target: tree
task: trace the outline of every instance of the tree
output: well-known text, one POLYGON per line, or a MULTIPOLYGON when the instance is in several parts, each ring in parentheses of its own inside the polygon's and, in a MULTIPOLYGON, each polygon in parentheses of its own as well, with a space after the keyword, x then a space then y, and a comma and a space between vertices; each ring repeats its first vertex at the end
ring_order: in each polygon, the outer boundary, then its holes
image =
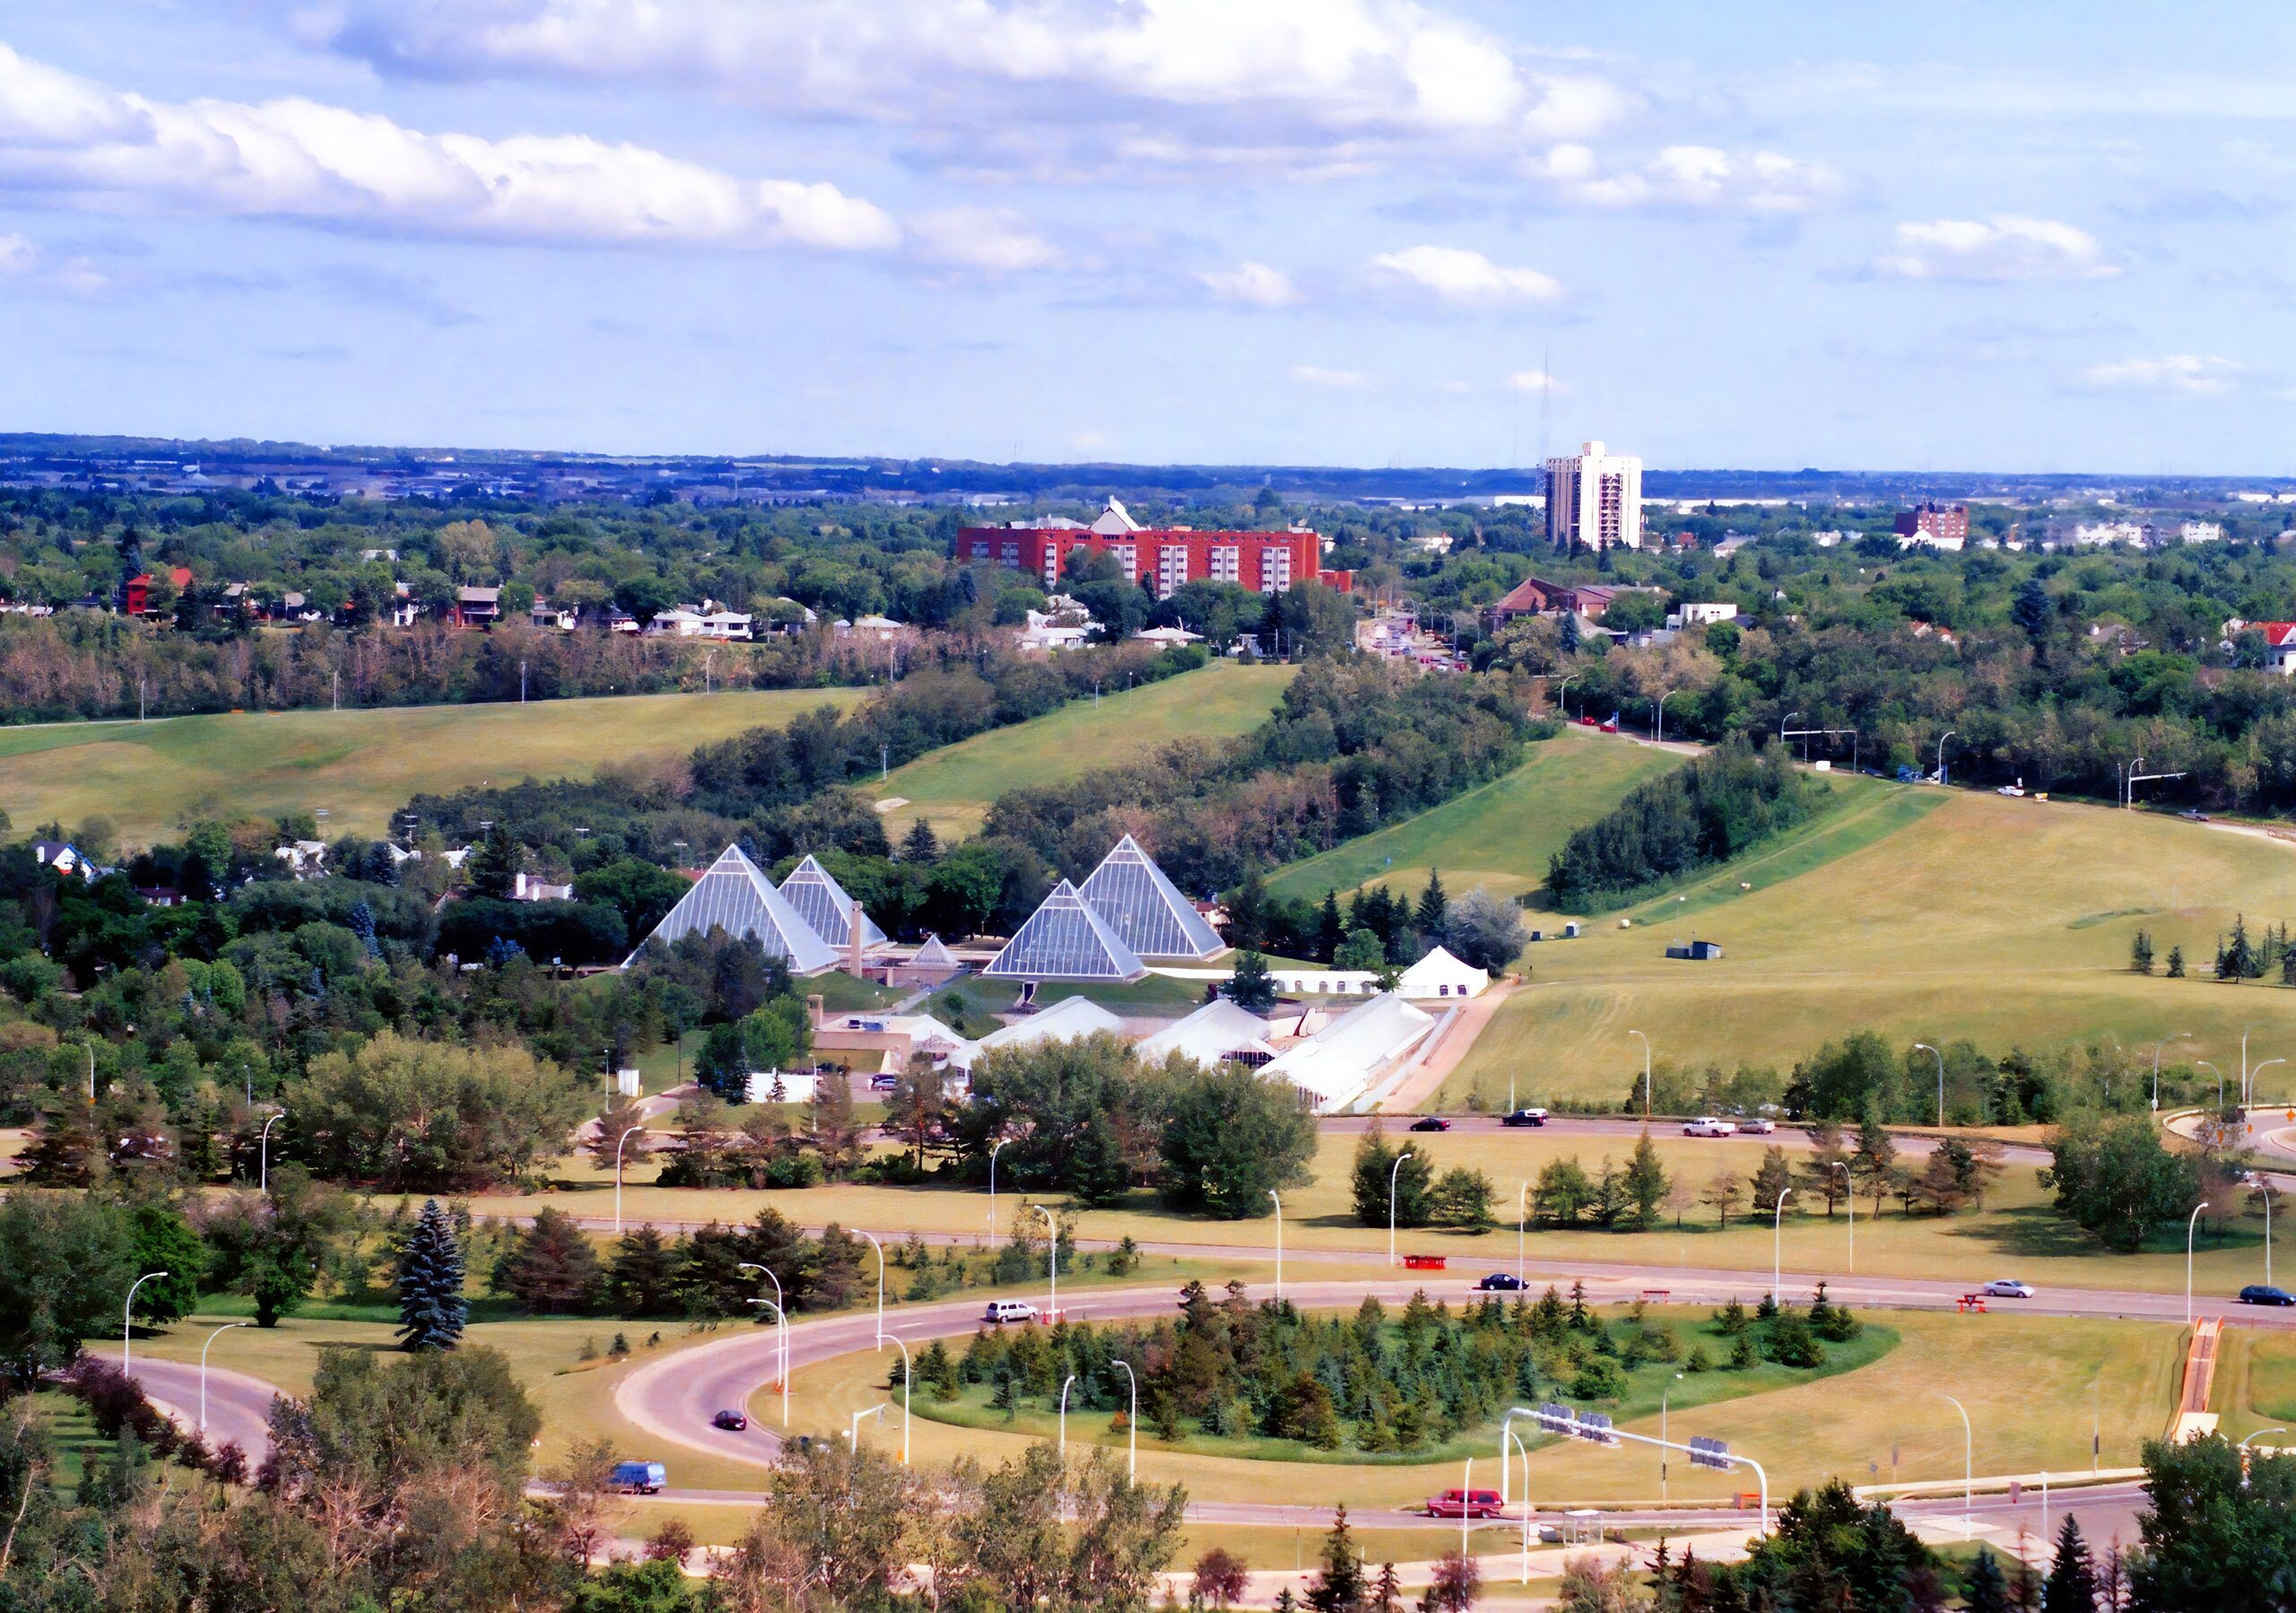
MULTIPOLYGON (((566 1613, 710 1613, 718 1605, 704 1587, 687 1578, 678 1559, 653 1555, 656 1547, 649 1541, 647 1558, 639 1562, 613 1561, 598 1573, 578 1582, 565 1606, 566 1613)), ((663 1529, 681 1526, 674 1520, 663 1529)))
POLYGON ((1346 933, 1334 956, 1334 967, 1345 971, 1379 972, 1387 967, 1386 947, 1380 937, 1368 928, 1358 927, 1346 933))
POLYGON ((1335 890, 1327 888, 1326 898, 1318 914, 1317 937, 1318 958, 1327 963, 1334 960, 1344 936, 1344 925, 1335 890))
POLYGON ((516 890, 517 876, 526 868, 526 850, 512 834, 506 820, 498 819, 485 830, 482 839, 465 859, 465 872, 473 896, 508 901, 516 890))
POLYGON ((1474 1608, 1482 1590, 1482 1576, 1477 1560, 1452 1547, 1436 1562, 1429 1589, 1420 1607, 1432 1613, 1467 1613, 1474 1608))
POLYGON ((2147 931, 2140 929, 2135 933, 2131 945, 2131 971, 2143 975, 2152 975, 2154 968, 2154 951, 2151 937, 2147 931))
POLYGON ((1210 1608, 1223 1611, 1240 1600, 1248 1591, 1248 1565, 1243 1558, 1216 1546, 1206 1551, 1195 1564, 1191 1588, 1195 1597, 1210 1608))
POLYGON ((1440 881, 1439 871, 1431 868, 1428 883, 1418 901, 1413 916, 1414 924, 1422 934, 1431 937, 1444 935, 1448 899, 1440 881))
POLYGON ((2169 1153, 2148 1116, 2131 1115, 2103 1118, 2083 1116, 2057 1129, 2051 1140, 2052 1164, 2041 1173, 2041 1186, 2054 1188, 2057 1210, 2116 1250, 2135 1252, 2152 1226, 2183 1218, 2199 1199, 2196 1173, 2192 1160, 2169 1153))
POLYGON ((2031 641, 2037 658, 2045 658, 2055 611, 2041 578, 2035 574, 2027 577, 2015 592, 2011 613, 2013 623, 2031 641))
POLYGON ((609 1172, 617 1168, 617 1159, 634 1158, 645 1147, 646 1113, 643 1099, 616 1097, 596 1120, 595 1129, 583 1146, 592 1157, 594 1169, 609 1172))
POLYGON ((77 1353, 81 1338, 109 1333, 118 1325, 122 1303, 135 1276, 135 1232, 130 1217, 118 1204, 82 1196, 14 1191, 0 1203, 0 1354, 8 1377, 20 1390, 31 1390, 42 1375, 62 1369, 77 1353))
POLYGON ((941 850, 938 838, 929 820, 921 815, 913 821, 900 843, 900 857, 901 861, 914 865, 928 865, 937 859, 941 850))
POLYGON ((1348 1523, 1345 1505, 1343 1502, 1335 1511, 1334 1522, 1325 1539, 1321 1555, 1321 1565, 1310 1582, 1304 1599, 1306 1605, 1320 1613, 1361 1613, 1368 1590, 1362 1559, 1355 1546, 1348 1523))
POLYGON ((1981 1547, 1965 1578, 1962 1593, 1964 1609, 1970 1613, 2013 1613, 2009 1584, 1997 1559, 1989 1549, 1981 1547))
POLYGON ((1627 1166, 1623 1183, 1632 1225, 1639 1231, 1655 1226, 1673 1185, 1647 1126, 1640 1133, 1627 1166))
POLYGON ((616 1315, 633 1318, 670 1314, 677 1307, 679 1270, 676 1253, 657 1228, 648 1224, 622 1236, 602 1282, 601 1296, 605 1306, 616 1315))
POLYGON ((1566 1559, 1555 1607, 1558 1613, 1636 1613, 1650 1605, 1636 1587, 1631 1565, 1624 1562, 1607 1564, 1596 1557, 1582 1556, 1566 1559))
POLYGON ((951 1147, 945 1129, 952 1109, 944 1071, 935 1063, 929 1053, 913 1053, 888 1098, 886 1129, 909 1149, 913 1166, 921 1173, 928 1149, 951 1147))
POLYGON ((530 1314, 586 1310, 595 1302, 601 1283, 600 1265, 594 1247, 571 1217, 554 1207, 544 1207, 528 1226, 514 1233, 493 1273, 496 1290, 510 1295, 530 1314))
POLYGON ((1231 1064, 1206 1074, 1184 1066, 1170 1077, 1159 1146, 1168 1202, 1233 1220, 1270 1213, 1270 1191, 1305 1181, 1317 1143, 1316 1122, 1288 1087, 1262 1080, 1255 1071, 1231 1064))
POLYGON ((1775 1214, 1792 1184, 1791 1170, 1781 1146, 1772 1145, 1766 1147, 1752 1182, 1752 1201, 1758 1209, 1775 1214))
POLYGON ((2076 1517, 2068 1513, 2058 1537, 2054 1561, 2044 1584, 2042 1606, 2048 1613, 2095 1613, 2099 1586, 2097 1574, 2076 1517))
POLYGON ((1878 1214, 1892 1181, 1897 1152, 1894 1143, 1881 1119, 1877 1106, 1869 1102, 1861 1119, 1856 1146, 1850 1161, 1853 1176, 1865 1182, 1874 1201, 1874 1214, 1878 1214))
POLYGON ((143 1283, 135 1294, 136 1315, 145 1322, 161 1326, 190 1314, 196 1308, 211 1258, 207 1245, 179 1213, 161 1203, 144 1203, 131 1212, 135 1240, 135 1258, 138 1273, 166 1273, 143 1283))
POLYGON ((467 1302, 463 1293, 465 1269, 462 1249, 446 1214, 436 1199, 429 1199, 397 1252, 396 1273, 402 1347, 411 1351, 454 1348, 459 1342, 467 1318, 467 1302))
POLYGON ((1843 1147, 1840 1126, 1829 1120, 1812 1127, 1810 1150, 1805 1161, 1796 1190, 1806 1197, 1817 1197, 1823 1201, 1829 1219, 1850 1191, 1849 1158, 1843 1147))
POLYGON ((2165 972, 2169 979, 2186 979, 2187 972, 2185 958, 2180 944, 2172 945, 2168 956, 2165 972))
POLYGON ((2148 1441, 2143 1452, 2149 1506, 2139 1517, 2141 1548, 2129 1562, 2130 1608, 2136 1613, 2181 1613, 2187 1609, 2283 1609, 2290 1602, 2289 1565, 2296 1563, 2296 1455, 2248 1453, 2244 1475, 2241 1452, 2221 1434, 2179 1444, 2148 1441))
POLYGON ((1442 932, 1448 949, 1464 962, 1494 974, 1503 972, 1527 945, 1527 933, 1516 903, 1480 885, 1448 905, 1442 932))
POLYGON ((1276 986, 1269 972, 1266 956, 1256 951, 1244 951, 1238 954, 1226 994, 1241 1007, 1257 1014, 1265 1012, 1274 1006, 1277 997, 1276 986))
POLYGON ((1455 1166, 1444 1172, 1431 1188, 1430 1218, 1438 1225, 1479 1233, 1491 1229, 1495 1224, 1492 1208, 1494 1190, 1489 1177, 1482 1171, 1464 1166, 1455 1166))
POLYGON ((1406 1148, 1400 1154, 1389 1146, 1377 1119, 1359 1141, 1352 1174, 1352 1197, 1354 1212, 1361 1225, 1383 1227, 1393 1222, 1396 1226, 1414 1227, 1427 1225, 1431 1208, 1433 1175, 1431 1164, 1422 1151, 1406 1148))
POLYGON ((1709 1181, 1701 1195, 1701 1200, 1717 1210, 1718 1225, 1726 1228, 1728 1216, 1732 1208, 1744 1197, 1745 1189, 1742 1178, 1726 1168, 1717 1173, 1709 1181))

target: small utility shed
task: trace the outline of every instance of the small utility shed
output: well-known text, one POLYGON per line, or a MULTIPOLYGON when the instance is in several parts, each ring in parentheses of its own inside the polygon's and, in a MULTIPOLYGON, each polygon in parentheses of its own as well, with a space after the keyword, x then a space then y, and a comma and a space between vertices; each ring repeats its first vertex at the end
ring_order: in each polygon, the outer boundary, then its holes
POLYGON ((1694 940, 1687 944, 1676 943, 1667 946, 1665 955, 1670 959, 1705 961, 1718 959, 1723 956, 1723 948, 1719 943, 1704 940, 1694 940))

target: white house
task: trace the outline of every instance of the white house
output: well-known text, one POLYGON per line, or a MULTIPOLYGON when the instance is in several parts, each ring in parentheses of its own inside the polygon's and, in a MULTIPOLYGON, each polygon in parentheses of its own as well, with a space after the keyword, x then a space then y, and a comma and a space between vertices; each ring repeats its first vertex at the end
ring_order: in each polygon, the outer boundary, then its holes
POLYGON ((1167 648, 1202 641, 1202 636, 1176 626, 1145 629, 1132 635, 1135 640, 1152 643, 1167 648))
POLYGON ((1737 604, 1726 602, 1684 603, 1679 612, 1679 625, 1685 627, 1734 620, 1738 615, 1737 604))
POLYGON ((36 862, 62 874, 77 876, 85 881, 91 881, 98 876, 94 864, 68 841, 35 841, 31 845, 36 862))
POLYGON ((514 876, 512 900, 524 902, 568 901, 573 898, 572 884, 548 884, 536 876, 524 872, 517 872, 514 876))
POLYGON ((752 638, 752 616, 722 608, 701 616, 698 630, 699 636, 720 641, 747 641, 752 638))
POLYGON ((1462 962, 1439 945, 1401 973, 1396 989, 1403 997, 1418 1000, 1465 998, 1481 995, 1492 982, 1486 971, 1462 962))
POLYGON ((652 637, 665 636, 683 637, 698 636, 702 631, 703 618, 698 610, 682 606, 658 614, 644 627, 644 636, 652 637))
POLYGON ((570 632, 578 626, 580 612, 577 606, 555 606, 538 597, 530 608, 529 618, 534 627, 570 632))

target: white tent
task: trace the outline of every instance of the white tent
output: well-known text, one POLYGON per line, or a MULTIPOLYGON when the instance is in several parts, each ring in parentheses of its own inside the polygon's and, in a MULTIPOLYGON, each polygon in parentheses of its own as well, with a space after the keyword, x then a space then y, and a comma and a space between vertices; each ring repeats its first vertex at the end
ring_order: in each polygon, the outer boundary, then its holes
MULTIPOLYGON (((837 966, 839 952, 816 934, 738 846, 730 845, 660 921, 647 939, 670 943, 718 928, 733 936, 756 938, 769 956, 785 958, 793 975, 816 975, 837 966)), ((636 961, 644 943, 623 963, 625 968, 636 961)))
POLYGON ((1081 996, 1064 999, 1033 1015, 1007 1024, 951 1054, 951 1062, 969 1071, 978 1060, 979 1055, 992 1050, 1019 1048, 1055 1042, 1074 1042, 1101 1032, 1122 1033, 1123 1023, 1118 1016, 1081 996))
POLYGON ((1379 994, 1335 1019, 1262 1068, 1265 1078, 1283 1081, 1305 1092, 1318 1112, 1336 1112, 1356 1101, 1424 1039, 1435 1023, 1434 1016, 1392 992, 1379 994))
POLYGON ((1148 971, 1133 948, 1118 937, 1069 882, 1063 879, 982 972, 989 978, 1089 981, 1127 983, 1144 978, 1148 971))
MULTIPOLYGON (((810 854, 795 867, 778 889, 813 930, 832 946, 841 949, 849 946, 853 901, 839 882, 810 854)), ((865 912, 861 916, 861 941, 865 949, 885 946, 888 937, 865 912)))
POLYGON ((1439 945, 1401 973, 1397 988, 1403 996, 1415 999, 1454 999, 1479 996, 1491 983, 1488 972, 1463 962, 1439 945))
POLYGON ((1136 1050, 1142 1063, 1155 1066, 1175 1052, 1208 1068, 1227 1062, 1264 1063, 1276 1056, 1269 1039, 1273 1028, 1264 1020, 1223 996, 1140 1042, 1136 1050))
POLYGON ((1119 841, 1079 889, 1081 896, 1130 949, 1143 957, 1207 959, 1227 951, 1224 942, 1128 833, 1119 841))

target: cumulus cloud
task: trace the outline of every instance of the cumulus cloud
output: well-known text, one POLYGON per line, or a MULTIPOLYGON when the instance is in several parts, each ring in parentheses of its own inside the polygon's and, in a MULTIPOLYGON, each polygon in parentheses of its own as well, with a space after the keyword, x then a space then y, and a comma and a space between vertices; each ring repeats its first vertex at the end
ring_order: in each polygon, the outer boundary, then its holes
POLYGON ((1429 293, 1445 301, 1465 305, 1492 305, 1516 301, 1544 301, 1561 296, 1563 289, 1560 283, 1537 269, 1503 266, 1473 249, 1423 244, 1374 257, 1371 267, 1386 283, 1429 293))
POLYGON ((2082 373, 2083 383, 2095 388, 2139 389, 2182 397, 2203 397, 2221 394, 2230 389, 2243 366, 2222 356, 2182 353, 2154 358, 2135 359, 2094 364, 2082 373))
POLYGON ((1570 389, 1545 371, 1534 369, 1514 372, 1509 377, 1506 384, 1512 389, 1527 392, 1547 392, 1557 395, 1565 393, 1570 389))
POLYGON ((1291 369, 1291 378, 1300 384, 1329 389, 1344 390, 1361 390, 1370 384, 1370 378, 1359 371, 1307 364, 1297 364, 1291 369))
POLYGON ((1592 149, 1583 144, 1565 142, 1524 162, 1526 174, 1548 184, 1561 199, 1584 206, 1617 209, 1661 208, 1729 210, 1773 214, 1806 213, 1834 199, 1844 187, 1840 176, 1829 166, 1770 152, 1735 153, 1692 144, 1668 146, 1639 165, 1605 171, 1592 149))
POLYGON ((112 288, 112 278, 91 257, 75 254, 58 258, 21 235, 0 232, 0 281, 39 291, 62 292, 72 296, 93 296, 112 288))
POLYGON ((1233 267, 1199 272, 1194 277, 1220 301, 1270 309, 1290 306, 1299 301, 1299 290, 1292 278, 1282 271, 1257 261, 1246 261, 1233 267))
POLYGON ((1896 227, 1897 250, 1875 260, 1875 272, 1894 277, 1979 283, 2105 279, 2120 272, 2094 237, 2074 226, 2057 221, 2010 214, 1994 214, 1987 221, 1945 220, 1902 222, 1896 227))
POLYGON ((1018 215, 1007 210, 970 207, 944 210, 911 221, 921 255, 935 262, 995 275, 1055 267, 1062 261, 1059 249, 1027 227, 1018 215))
POLYGON ((611 245, 675 244, 741 249, 787 246, 837 249, 886 248, 900 240, 899 227, 884 212, 828 184, 737 177, 636 145, 608 144, 580 135, 517 135, 499 139, 411 130, 385 118, 297 99, 249 104, 208 100, 162 103, 75 77, 0 47, 0 192, 34 193, 90 207, 147 206, 290 220, 387 233, 506 241, 611 245))

